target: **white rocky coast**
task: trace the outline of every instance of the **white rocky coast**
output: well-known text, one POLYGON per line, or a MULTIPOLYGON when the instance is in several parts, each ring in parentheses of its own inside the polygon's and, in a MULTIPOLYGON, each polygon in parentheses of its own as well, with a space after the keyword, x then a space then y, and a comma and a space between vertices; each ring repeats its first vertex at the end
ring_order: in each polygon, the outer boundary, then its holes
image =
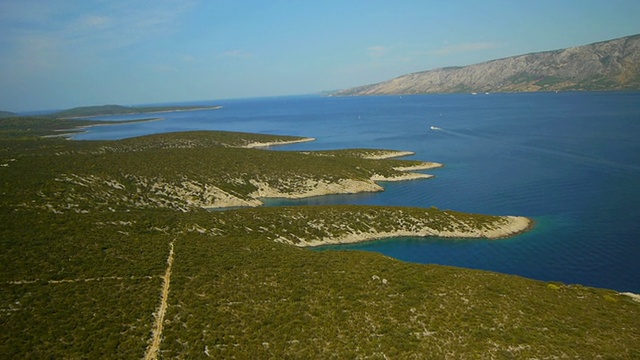
POLYGON ((349 233, 342 236, 335 237, 318 240, 304 241, 293 244, 302 247, 313 246, 347 244, 370 241, 387 238, 404 237, 428 237, 451 238, 488 239, 499 239, 514 236, 530 229, 533 225, 533 221, 525 217, 511 216, 506 216, 502 217, 497 217, 493 223, 487 224, 480 228, 457 220, 453 217, 451 220, 455 230, 436 230, 427 223, 419 227, 403 228, 401 225, 397 230, 391 231, 377 231, 373 227, 371 231, 349 233))

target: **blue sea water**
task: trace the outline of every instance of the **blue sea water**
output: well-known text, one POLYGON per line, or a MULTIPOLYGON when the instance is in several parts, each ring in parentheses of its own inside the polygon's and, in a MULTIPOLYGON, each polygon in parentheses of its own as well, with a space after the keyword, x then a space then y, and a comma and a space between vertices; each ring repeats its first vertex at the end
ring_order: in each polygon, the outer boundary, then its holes
MULTIPOLYGON (((207 129, 280 134, 315 137, 318 141, 277 148, 273 150, 310 150, 365 147, 414 151, 415 155, 407 158, 445 163, 445 167, 427 172, 436 175, 434 179, 384 184, 386 191, 382 193, 328 196, 299 200, 272 200, 268 205, 348 204, 404 205, 503 215, 525 215, 537 221, 533 231, 505 240, 453 240, 414 238, 389 239, 329 248, 375 251, 406 261, 441 264, 503 272, 548 281, 559 281, 640 293, 640 93, 604 92, 569 92, 561 93, 419 95, 407 96, 346 97, 304 96, 214 101, 211 105, 222 105, 223 109, 163 113, 160 121, 90 128, 75 139, 117 139, 154 133, 207 129)), ((130 117, 115 116, 103 120, 117 120, 130 117)))

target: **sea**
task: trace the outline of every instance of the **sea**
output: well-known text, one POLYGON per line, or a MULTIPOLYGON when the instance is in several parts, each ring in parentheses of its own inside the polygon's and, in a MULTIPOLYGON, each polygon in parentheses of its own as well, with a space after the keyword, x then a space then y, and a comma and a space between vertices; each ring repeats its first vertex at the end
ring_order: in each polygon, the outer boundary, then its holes
POLYGON ((406 150, 416 154, 405 158, 443 163, 445 167, 425 171, 436 176, 425 180, 382 183, 385 192, 347 195, 333 195, 298 200, 270 199, 266 206, 325 204, 358 204, 427 207, 497 215, 521 215, 535 219, 535 229, 521 235, 502 240, 473 240, 426 238, 394 238, 349 245, 327 246, 319 250, 360 250, 378 252, 407 262, 431 263, 499 272, 536 279, 640 293, 640 92, 551 92, 547 93, 498 93, 345 97, 315 95, 207 101, 160 105, 222 105, 221 109, 104 117, 97 118, 106 121, 160 116, 158 121, 95 127, 73 137, 78 140, 119 139, 157 133, 197 130, 219 130, 315 137, 317 141, 271 148, 275 151, 288 151, 363 148, 406 150))

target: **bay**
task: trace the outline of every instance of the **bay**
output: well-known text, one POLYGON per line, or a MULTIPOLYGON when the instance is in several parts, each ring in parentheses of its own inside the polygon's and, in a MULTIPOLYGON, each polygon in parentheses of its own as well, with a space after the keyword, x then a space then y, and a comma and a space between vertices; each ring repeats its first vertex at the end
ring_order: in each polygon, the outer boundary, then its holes
MULTIPOLYGON (((273 150, 316 150, 363 147, 414 151, 415 155, 407 158, 444 163, 446 167, 429 171, 435 179, 384 184, 385 192, 373 194, 338 195, 296 200, 273 199, 267 205, 356 204, 418 206, 491 214, 528 216, 536 221, 535 230, 513 238, 501 240, 453 240, 414 238, 389 239, 323 248, 375 251, 406 261, 449 265, 508 273, 548 281, 559 281, 640 293, 640 107, 640 92, 563 92, 554 93, 419 95, 405 96, 346 97, 303 96, 197 102, 200 105, 222 105, 222 109, 164 113, 161 121, 94 127, 74 138, 83 140, 116 139, 163 132, 198 130, 225 130, 315 137, 318 141, 275 148, 273 150)), ((99 118, 105 121, 131 119, 130 115, 99 118)))

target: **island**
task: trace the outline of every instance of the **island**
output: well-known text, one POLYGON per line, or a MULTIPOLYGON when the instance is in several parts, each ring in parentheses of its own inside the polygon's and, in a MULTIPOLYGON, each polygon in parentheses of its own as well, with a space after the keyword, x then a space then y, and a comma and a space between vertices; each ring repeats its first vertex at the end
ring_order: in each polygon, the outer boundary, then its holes
POLYGON ((412 73, 377 83, 350 88, 330 93, 330 96, 378 95, 391 94, 427 94, 450 93, 484 94, 499 92, 578 91, 640 91, 640 71, 638 65, 640 49, 640 34, 624 37, 576 47, 513 56, 465 66, 447 67, 412 73))
POLYGON ((109 105, 100 105, 98 106, 86 106, 69 109, 56 112, 51 115, 52 117, 65 119, 66 118, 81 118, 101 116, 123 115, 130 114, 137 114, 160 113, 182 111, 209 110, 220 109, 220 105, 208 106, 199 105, 193 106, 147 106, 143 107, 135 106, 109 105))
POLYGON ((517 235, 533 226, 532 219, 516 216, 470 214, 449 209, 343 205, 319 206, 262 206, 264 196, 297 197, 384 190, 384 180, 432 181, 420 169, 434 169, 441 164, 398 158, 411 152, 374 149, 352 149, 325 151, 271 151, 264 147, 313 139, 303 137, 211 131, 160 134, 113 141, 77 141, 44 137, 61 130, 91 123, 83 120, 14 117, 0 120, 0 324, 0 354, 8 358, 416 358, 510 358, 593 357, 632 358, 640 352, 638 339, 640 304, 632 294, 555 282, 546 282, 492 272, 435 265, 411 264, 374 253, 354 251, 317 251, 316 246, 357 242, 397 236, 472 238, 484 241, 517 235))

